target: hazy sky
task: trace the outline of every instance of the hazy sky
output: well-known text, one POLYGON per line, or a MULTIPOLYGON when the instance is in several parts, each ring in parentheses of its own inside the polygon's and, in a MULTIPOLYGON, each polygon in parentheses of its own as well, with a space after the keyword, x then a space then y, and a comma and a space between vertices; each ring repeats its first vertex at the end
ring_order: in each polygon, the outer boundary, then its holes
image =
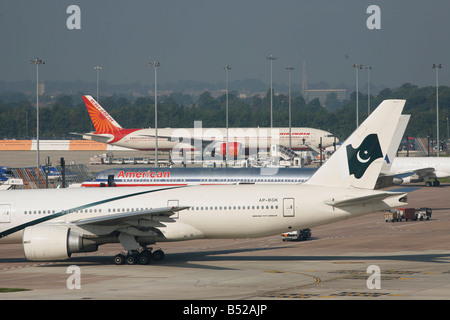
MULTIPOLYGON (((153 84, 154 73, 148 62, 156 60, 162 62, 158 72, 158 83, 175 82, 181 80, 220 81, 225 79, 224 65, 233 67, 229 74, 230 80, 259 79, 269 84, 270 70, 266 56, 273 54, 279 58, 273 64, 273 82, 288 83, 288 72, 284 69, 290 65, 294 66, 293 81, 300 83, 302 75, 302 62, 306 60, 308 83, 326 81, 331 85, 342 83, 355 84, 355 71, 351 64, 372 65, 371 80, 376 85, 398 86, 406 82, 422 86, 435 84, 435 72, 432 68, 433 63, 444 64, 439 74, 440 84, 450 85, 450 2, 446 0, 388 0, 384 1, 346 0, 174 0, 130 0, 61 1, 53 0, 26 1, 1 0, 0 5, 0 80, 18 80, 35 79, 36 69, 29 61, 37 56, 47 63, 40 68, 40 80, 69 80, 96 81, 95 65, 103 66, 99 78, 112 84, 139 82, 153 84), (369 30, 365 23, 372 15, 365 12, 371 4, 380 7, 380 30, 369 30), (80 7, 80 30, 69 30, 65 22, 72 16, 65 11, 72 4, 80 7)), ((367 71, 360 71, 360 85, 367 83, 367 71)))

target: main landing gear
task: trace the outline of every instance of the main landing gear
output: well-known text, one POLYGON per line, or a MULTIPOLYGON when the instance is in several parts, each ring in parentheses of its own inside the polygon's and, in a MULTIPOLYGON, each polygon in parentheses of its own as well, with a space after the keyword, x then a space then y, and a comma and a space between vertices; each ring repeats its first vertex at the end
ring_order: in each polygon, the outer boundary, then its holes
POLYGON ((436 178, 433 182, 429 181, 428 181, 424 184, 428 187, 434 186, 436 187, 440 186, 440 183, 436 178))
POLYGON ((158 261, 163 259, 165 255, 163 251, 159 249, 152 252, 152 248, 144 248, 140 250, 131 250, 126 253, 120 253, 114 256, 114 262, 117 266, 125 263, 131 265, 138 264, 145 265, 149 264, 151 260, 158 261))

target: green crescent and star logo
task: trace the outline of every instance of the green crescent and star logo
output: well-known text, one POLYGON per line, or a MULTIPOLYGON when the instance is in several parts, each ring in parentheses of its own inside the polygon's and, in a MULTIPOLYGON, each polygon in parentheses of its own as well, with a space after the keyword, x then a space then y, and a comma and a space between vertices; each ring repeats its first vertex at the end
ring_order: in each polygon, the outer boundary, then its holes
MULTIPOLYGON (((377 134, 370 134, 363 140, 359 147, 355 148, 351 145, 347 145, 346 149, 349 169, 349 174, 353 174, 355 178, 359 179, 363 176, 365 172, 372 162, 379 158, 382 158, 383 156, 379 141, 377 134)), ((389 164, 389 160, 386 154, 386 160, 389 164)))

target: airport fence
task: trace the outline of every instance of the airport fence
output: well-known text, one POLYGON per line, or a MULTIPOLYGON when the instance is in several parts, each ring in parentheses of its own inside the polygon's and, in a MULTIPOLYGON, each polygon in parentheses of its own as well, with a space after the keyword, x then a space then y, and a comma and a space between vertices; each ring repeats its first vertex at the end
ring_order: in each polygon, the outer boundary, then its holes
POLYGON ((54 188, 65 188, 71 185, 81 183, 92 177, 92 174, 87 165, 81 164, 74 164, 70 165, 65 165, 64 168, 62 166, 42 167, 18 168, 11 168, 11 174, 17 179, 22 179, 24 185, 14 187, 17 189, 31 189, 54 188))

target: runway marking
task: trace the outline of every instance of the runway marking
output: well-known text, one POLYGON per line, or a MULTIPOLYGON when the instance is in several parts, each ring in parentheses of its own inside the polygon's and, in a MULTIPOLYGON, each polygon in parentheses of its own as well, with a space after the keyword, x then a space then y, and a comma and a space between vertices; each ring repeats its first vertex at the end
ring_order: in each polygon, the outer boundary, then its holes
POLYGON ((425 273, 423 274, 429 275, 433 275, 442 274, 440 273, 436 273, 428 272, 430 273, 425 273))
POLYGON ((333 264, 367 264, 367 262, 352 262, 348 261, 350 262, 346 262, 342 261, 344 262, 333 262, 333 264))
POLYGON ((46 266, 51 265, 55 265, 63 263, 64 262, 45 262, 43 263, 29 264, 16 266, 0 268, 0 271, 5 271, 17 269, 33 267, 46 266))
POLYGON ((271 271, 266 271, 264 272, 273 273, 283 273, 298 274, 314 278, 315 282, 287 288, 269 292, 261 294, 258 294, 257 297, 281 298, 302 299, 308 298, 314 296, 319 296, 316 294, 303 294, 289 293, 285 293, 283 292, 294 290, 296 290, 303 287, 307 287, 313 285, 315 285, 321 282, 321 280, 319 277, 305 273, 299 272, 285 272, 274 270, 269 270, 271 271))
MULTIPOLYGON (((367 279, 369 275, 368 274, 362 275, 364 274, 358 275, 360 274, 355 274, 351 275, 342 277, 345 279, 360 280, 367 280, 367 279)), ((395 280, 400 278, 397 276, 385 276, 382 274, 380 278, 382 280, 395 280)))
POLYGON ((390 295, 390 293, 376 292, 339 292, 341 293, 332 294, 328 296, 319 296, 324 298, 331 297, 338 297, 336 296, 343 297, 343 296, 350 297, 377 297, 390 295))
POLYGON ((271 298, 299 299, 306 299, 312 297, 316 297, 319 295, 317 294, 297 293, 267 293, 261 296, 271 298))
MULTIPOLYGON (((417 271, 397 270, 382 270, 381 274, 384 275, 411 275, 416 273, 420 273, 417 271)), ((351 275, 366 275, 367 277, 367 274, 365 270, 337 270, 335 271, 330 271, 330 273, 347 273, 351 275)))

